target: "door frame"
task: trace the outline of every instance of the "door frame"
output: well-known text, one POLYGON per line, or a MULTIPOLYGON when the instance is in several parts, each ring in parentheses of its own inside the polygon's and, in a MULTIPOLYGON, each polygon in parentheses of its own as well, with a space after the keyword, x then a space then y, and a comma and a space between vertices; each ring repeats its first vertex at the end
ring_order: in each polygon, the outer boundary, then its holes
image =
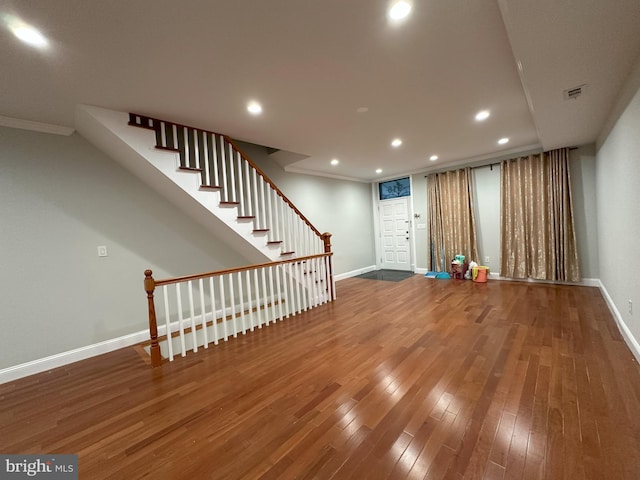
POLYGON ((376 270, 382 269, 382 262, 383 252, 381 238, 380 215, 379 183, 400 178, 409 177, 411 195, 401 198, 406 198, 408 206, 408 217, 409 222, 408 227, 410 240, 409 241, 410 271, 415 272, 415 227, 413 201, 413 179, 411 175, 395 177, 384 179, 371 183, 372 204, 373 208, 374 240, 376 260, 376 270))

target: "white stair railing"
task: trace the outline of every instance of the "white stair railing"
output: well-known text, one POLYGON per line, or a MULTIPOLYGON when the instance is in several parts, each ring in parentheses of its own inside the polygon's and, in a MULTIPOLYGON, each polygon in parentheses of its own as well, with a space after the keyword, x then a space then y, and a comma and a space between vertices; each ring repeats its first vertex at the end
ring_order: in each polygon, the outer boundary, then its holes
POLYGON ((335 285, 332 272, 332 253, 325 253, 305 257, 239 268, 156 281, 151 270, 146 270, 144 284, 148 299, 151 361, 153 366, 160 366, 163 357, 172 362, 177 355, 183 356, 218 343, 285 319, 328 302, 335 300, 335 285), (161 308, 156 312, 155 297, 161 297, 158 302, 161 308))
POLYGON ((224 135, 136 114, 129 113, 129 125, 154 130, 156 139, 156 148, 179 153, 180 161, 179 170, 200 172, 202 190, 219 190, 221 195, 220 205, 226 207, 237 207, 239 220, 253 220, 255 233, 267 233, 266 240, 268 245, 279 246, 281 255, 301 257, 323 253, 325 244, 323 236, 262 171, 247 157, 242 153, 233 140, 224 135))

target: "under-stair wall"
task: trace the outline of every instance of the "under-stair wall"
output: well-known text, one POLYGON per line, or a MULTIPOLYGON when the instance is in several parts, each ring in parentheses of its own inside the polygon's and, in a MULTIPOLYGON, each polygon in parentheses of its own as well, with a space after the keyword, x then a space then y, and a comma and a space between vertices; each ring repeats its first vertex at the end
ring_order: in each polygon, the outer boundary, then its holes
POLYGON ((87 106, 79 106, 76 115, 78 132, 180 207, 188 214, 209 228, 251 262, 258 263, 323 253, 325 243, 320 233, 250 159, 246 158, 230 139, 223 135, 135 114, 129 114, 87 106))

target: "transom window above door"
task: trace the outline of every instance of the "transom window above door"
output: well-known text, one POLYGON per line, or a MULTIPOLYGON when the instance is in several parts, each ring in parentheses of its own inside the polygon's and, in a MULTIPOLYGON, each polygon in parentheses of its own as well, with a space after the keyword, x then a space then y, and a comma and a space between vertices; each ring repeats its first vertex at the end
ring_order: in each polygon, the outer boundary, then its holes
POLYGON ((400 179, 392 180, 379 183, 379 200, 385 200, 395 198, 410 196, 411 194, 410 180, 408 176, 400 179))

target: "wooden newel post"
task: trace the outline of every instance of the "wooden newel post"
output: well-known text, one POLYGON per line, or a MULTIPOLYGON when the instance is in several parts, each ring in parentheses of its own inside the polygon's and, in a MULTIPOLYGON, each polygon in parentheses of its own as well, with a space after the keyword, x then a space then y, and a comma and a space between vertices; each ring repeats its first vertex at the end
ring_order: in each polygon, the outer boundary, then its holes
MULTIPOLYGON (((329 258, 329 277, 328 286, 330 297, 332 301, 336 299, 334 288, 332 258, 329 258)), ((331 238, 332 234, 327 232, 326 232, 321 235, 321 237, 324 243, 324 252, 328 254, 332 254, 331 247, 331 238)))
POLYGON ((148 305, 149 325, 151 343, 150 346, 150 353, 152 366, 155 367, 160 366, 162 362, 161 358, 160 347, 158 341, 158 335, 157 324, 154 301, 155 280, 153 279, 151 270, 146 270, 145 272, 144 287, 147 294, 148 305))

